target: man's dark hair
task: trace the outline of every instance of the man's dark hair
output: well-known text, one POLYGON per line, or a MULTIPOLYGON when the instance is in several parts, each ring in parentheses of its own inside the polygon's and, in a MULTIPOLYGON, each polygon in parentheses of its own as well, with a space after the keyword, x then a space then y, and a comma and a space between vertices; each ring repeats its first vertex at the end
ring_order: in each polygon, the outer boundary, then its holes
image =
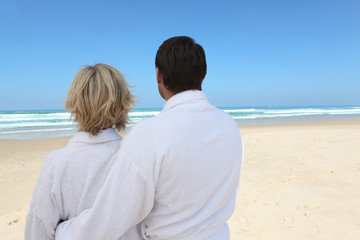
POLYGON ((177 93, 188 90, 202 90, 201 86, 202 82, 205 77, 207 69, 205 53, 202 47, 193 40, 192 38, 184 36, 180 36, 171 38, 163 42, 163 44, 158 49, 155 60, 155 65, 159 70, 163 77, 163 82, 166 88, 174 93, 177 93))

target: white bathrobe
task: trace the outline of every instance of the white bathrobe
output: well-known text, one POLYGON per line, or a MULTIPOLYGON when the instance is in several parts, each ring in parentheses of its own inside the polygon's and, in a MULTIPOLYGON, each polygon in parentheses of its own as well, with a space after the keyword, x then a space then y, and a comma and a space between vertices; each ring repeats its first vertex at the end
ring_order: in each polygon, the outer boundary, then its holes
POLYGON ((106 178, 111 166, 111 156, 117 151, 120 146, 121 136, 112 128, 101 130, 97 136, 92 136, 88 133, 84 132, 78 132, 69 142, 66 148, 55 151, 48 155, 44 162, 37 181, 26 222, 25 239, 34 240, 45 240, 54 239, 55 235, 55 231, 59 221, 73 218, 83 211, 91 207, 106 178))

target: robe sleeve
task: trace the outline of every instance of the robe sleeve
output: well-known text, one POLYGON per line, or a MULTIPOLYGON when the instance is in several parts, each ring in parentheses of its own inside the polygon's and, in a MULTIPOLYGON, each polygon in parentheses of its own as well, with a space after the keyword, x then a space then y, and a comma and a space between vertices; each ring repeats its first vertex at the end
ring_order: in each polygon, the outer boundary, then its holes
POLYGON ((54 159, 52 156, 54 154, 50 154, 45 160, 41 170, 35 187, 30 205, 30 209, 26 219, 25 234, 25 240, 50 240, 55 238, 55 231, 57 226, 60 219, 60 212, 58 207, 58 203, 55 195, 52 191, 54 182, 54 172, 55 168, 54 159))

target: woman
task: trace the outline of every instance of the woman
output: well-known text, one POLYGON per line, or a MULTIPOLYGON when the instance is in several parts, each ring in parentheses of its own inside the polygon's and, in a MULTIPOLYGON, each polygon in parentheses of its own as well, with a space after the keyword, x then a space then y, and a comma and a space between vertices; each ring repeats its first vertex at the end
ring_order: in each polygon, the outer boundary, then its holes
POLYGON ((59 222, 75 217, 88 208, 92 206, 111 166, 112 156, 118 149, 120 145, 121 137, 116 130, 124 129, 128 120, 128 114, 134 101, 132 94, 128 91, 129 86, 119 71, 112 67, 104 64, 97 64, 93 66, 87 66, 79 71, 69 90, 65 104, 65 108, 70 110, 79 130, 64 149, 54 151, 48 155, 44 162, 35 187, 26 222, 25 239, 33 240, 54 239, 56 228, 59 222))

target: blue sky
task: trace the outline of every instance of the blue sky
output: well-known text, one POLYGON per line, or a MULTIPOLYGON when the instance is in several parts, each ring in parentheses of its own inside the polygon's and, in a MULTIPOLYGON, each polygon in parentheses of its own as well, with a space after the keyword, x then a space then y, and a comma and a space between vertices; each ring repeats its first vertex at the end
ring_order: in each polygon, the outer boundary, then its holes
POLYGON ((158 95, 155 77, 154 59, 157 50, 163 41, 170 37, 184 35, 192 37, 204 47, 207 56, 208 72, 203 84, 203 90, 213 104, 217 106, 253 106, 360 105, 360 2, 356 0, 312 0, 293 1, 289 0, 207 1, 59 1, 55 0, 39 1, 9 1, 0 2, 0 79, 1 83, 0 100, 0 110, 61 109, 69 87, 75 74, 82 65, 90 65, 101 62, 109 64, 119 69, 126 77, 129 83, 136 86, 132 92, 139 97, 136 107, 162 107, 165 101, 158 95))

